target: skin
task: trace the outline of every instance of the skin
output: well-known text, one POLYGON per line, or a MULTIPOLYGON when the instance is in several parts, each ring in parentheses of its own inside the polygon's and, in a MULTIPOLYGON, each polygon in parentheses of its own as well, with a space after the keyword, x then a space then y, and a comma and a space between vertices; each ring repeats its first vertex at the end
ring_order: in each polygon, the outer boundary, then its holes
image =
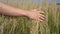
POLYGON ((10 16, 26 16, 32 19, 36 19, 37 17, 41 19, 43 21, 45 18, 44 12, 42 11, 38 11, 37 9, 31 10, 30 11, 17 8, 10 6, 6 4, 0 2, 0 7, 1 11, 0 9, 0 14, 2 14, 10 16))

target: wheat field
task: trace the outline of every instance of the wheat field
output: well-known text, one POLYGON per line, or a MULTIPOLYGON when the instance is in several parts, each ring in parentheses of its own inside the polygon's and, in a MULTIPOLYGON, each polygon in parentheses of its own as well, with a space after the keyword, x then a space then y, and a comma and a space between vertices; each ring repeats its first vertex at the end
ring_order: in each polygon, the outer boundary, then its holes
POLYGON ((41 0, 37 3, 33 1, 35 0, 0 0, 0 2, 1 2, 5 3, 14 7, 16 7, 20 9, 31 10, 36 8, 37 9, 40 11, 40 10, 44 11, 46 15, 46 19, 42 22, 39 21, 39 19, 34 20, 30 19, 29 18, 24 16, 18 17, 6 16, 2 14, 1 16, 0 14, 0 34, 60 34, 60 5, 57 5, 55 0, 50 0, 51 1, 53 1, 51 3, 47 1, 49 1, 49 0, 41 0), (31 1, 31 2, 30 3, 30 1, 31 1))

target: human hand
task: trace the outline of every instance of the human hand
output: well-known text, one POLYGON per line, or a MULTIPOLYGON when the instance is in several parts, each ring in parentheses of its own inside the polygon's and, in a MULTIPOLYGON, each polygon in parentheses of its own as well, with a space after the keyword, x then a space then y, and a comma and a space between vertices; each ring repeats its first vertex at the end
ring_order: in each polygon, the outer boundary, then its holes
POLYGON ((28 17, 31 19, 35 19, 39 18, 41 20, 39 21, 44 21, 45 19, 45 13, 42 11, 38 11, 37 9, 33 9, 35 10, 31 10, 28 14, 28 17))

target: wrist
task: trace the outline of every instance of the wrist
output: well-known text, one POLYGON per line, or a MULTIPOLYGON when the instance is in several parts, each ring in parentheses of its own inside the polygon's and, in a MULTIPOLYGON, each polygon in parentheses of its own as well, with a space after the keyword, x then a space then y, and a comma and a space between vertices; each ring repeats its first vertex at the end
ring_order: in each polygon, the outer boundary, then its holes
POLYGON ((1 2, 0 3, 0 8, 2 8, 4 4, 1 2))
POLYGON ((1 1, 0 4, 0 14, 2 9, 1 1))
POLYGON ((0 3, 0 9, 1 7, 1 1, 0 3))
POLYGON ((25 11, 22 12, 23 15, 29 17, 30 11, 25 10, 25 11))
POLYGON ((28 17, 29 11, 25 11, 24 10, 23 15, 28 17))
POLYGON ((29 11, 25 10, 19 9, 19 14, 24 16, 28 16, 29 11))
POLYGON ((29 16, 31 12, 30 11, 26 11, 25 14, 25 16, 29 17, 29 16))
POLYGON ((1 8, 2 4, 0 1, 0 6, 1 8))

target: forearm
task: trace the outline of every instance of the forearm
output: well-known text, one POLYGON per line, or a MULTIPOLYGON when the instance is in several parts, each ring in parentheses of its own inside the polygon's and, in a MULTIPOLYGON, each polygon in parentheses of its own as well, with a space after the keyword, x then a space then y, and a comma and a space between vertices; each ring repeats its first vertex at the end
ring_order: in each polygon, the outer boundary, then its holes
POLYGON ((28 11, 16 8, 10 6, 2 3, 0 3, 0 8, 1 6, 2 11, 0 11, 0 13, 7 15, 15 16, 19 16, 24 15, 26 16, 28 11))

